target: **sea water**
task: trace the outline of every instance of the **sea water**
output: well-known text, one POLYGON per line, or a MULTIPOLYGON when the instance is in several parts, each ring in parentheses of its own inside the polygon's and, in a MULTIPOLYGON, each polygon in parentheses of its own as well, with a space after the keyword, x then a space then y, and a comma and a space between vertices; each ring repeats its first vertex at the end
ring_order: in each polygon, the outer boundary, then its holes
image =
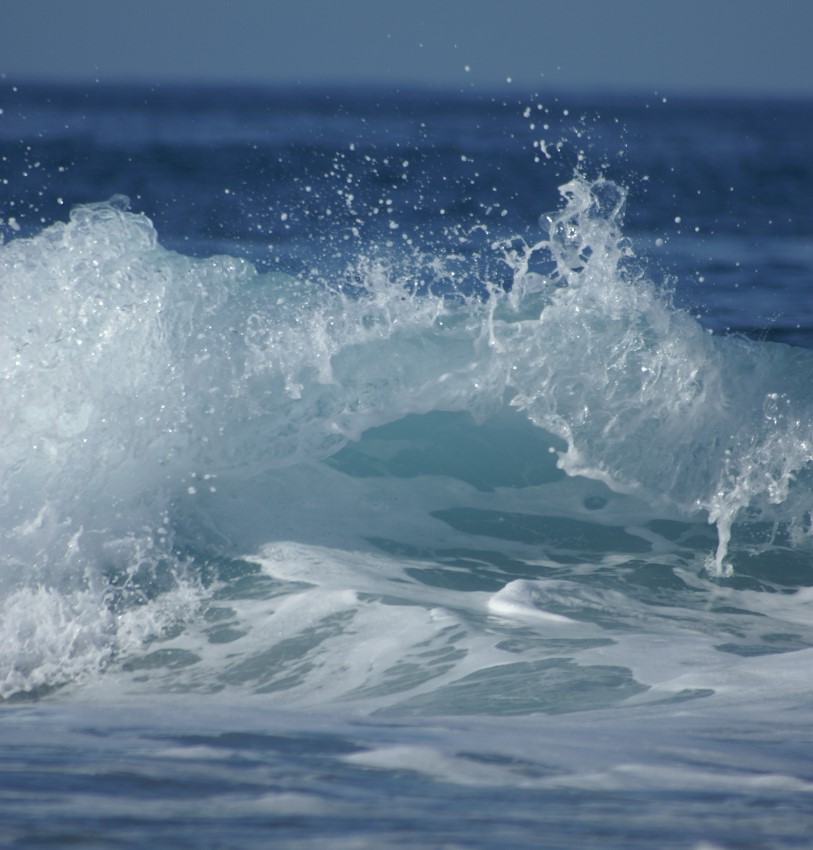
POLYGON ((808 288, 813 278, 813 103, 697 100, 648 95, 599 101, 549 93, 254 90, 33 86, 3 82, 0 98, 0 840, 9 847, 802 848, 813 833, 813 303, 808 288))

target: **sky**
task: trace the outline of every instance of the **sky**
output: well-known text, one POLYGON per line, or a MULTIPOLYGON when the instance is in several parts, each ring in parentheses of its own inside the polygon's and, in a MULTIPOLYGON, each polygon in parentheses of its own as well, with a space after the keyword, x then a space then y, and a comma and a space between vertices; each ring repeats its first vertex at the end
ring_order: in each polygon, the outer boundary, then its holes
POLYGON ((169 83, 382 85, 386 87, 499 88, 511 85, 528 89, 718 93, 813 97, 813 0, 489 0, 177 0, 0 0, 0 71, 7 81, 41 80, 169 83))

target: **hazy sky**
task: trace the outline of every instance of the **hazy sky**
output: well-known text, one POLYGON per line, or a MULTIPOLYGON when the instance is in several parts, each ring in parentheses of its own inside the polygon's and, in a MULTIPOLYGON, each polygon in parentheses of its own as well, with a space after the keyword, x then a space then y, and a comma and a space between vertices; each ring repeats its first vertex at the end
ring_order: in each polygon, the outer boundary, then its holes
POLYGON ((9 80, 35 79, 242 82, 279 84, 332 82, 395 85, 431 85, 453 88, 504 86, 509 76, 517 87, 568 89, 749 92, 813 96, 813 0, 482 0, 29 0, 0 0, 0 71, 9 80))

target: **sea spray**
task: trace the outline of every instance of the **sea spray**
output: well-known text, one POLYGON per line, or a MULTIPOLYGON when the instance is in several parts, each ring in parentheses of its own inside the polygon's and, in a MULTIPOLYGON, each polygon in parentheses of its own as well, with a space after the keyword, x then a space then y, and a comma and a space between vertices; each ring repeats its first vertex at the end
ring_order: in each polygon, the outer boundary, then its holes
POLYGON ((809 354, 765 343, 775 339, 812 348, 813 206, 813 105, 799 101, 651 96, 541 98, 468 89, 463 93, 110 85, 4 85, 0 124, 0 354, 0 647, 0 844, 66 846, 81 843, 175 846, 306 847, 474 846, 560 847, 808 847, 811 831, 810 670, 813 641, 813 566, 810 549, 809 354), (536 225, 572 172, 571 161, 629 185, 625 221, 614 184, 577 177, 558 209, 536 225), (713 511, 732 519, 723 577, 703 565, 718 544, 713 511), (65 212, 120 191, 134 197, 135 214, 115 202, 65 212))
POLYGON ((708 567, 718 576, 730 573, 727 556, 732 524, 749 507, 757 516, 765 505, 783 503, 796 473, 811 462, 811 419, 806 391, 813 376, 813 359, 807 351, 707 333, 689 314, 674 307, 667 291, 654 285, 634 262, 631 246, 620 230, 626 195, 620 187, 602 178, 592 183, 578 177, 560 188, 565 202, 562 212, 549 218, 550 238, 544 245, 556 263, 548 302, 533 325, 512 350, 511 385, 517 392, 511 402, 539 425, 566 439, 568 451, 560 455, 560 466, 570 474, 598 478, 621 492, 634 492, 690 515, 703 510, 718 529, 719 543, 708 567))
MULTIPOLYGON (((626 193, 610 180, 576 177, 562 187, 563 206, 547 219, 548 235, 537 243, 499 239, 488 250, 514 274, 510 287, 483 275, 472 254, 468 278, 479 276, 479 287, 457 285, 466 256, 455 249, 430 258, 420 249, 393 258, 372 250, 343 273, 292 276, 260 273, 246 261, 224 256, 196 259, 163 249, 148 217, 128 211, 123 199, 75 208, 68 221, 1 246, 2 314, 2 592, 10 613, 28 593, 41 615, 23 622, 13 612, 4 618, 4 646, 21 648, 7 666, 5 694, 78 678, 80 669, 96 671, 139 644, 171 633, 177 620, 194 615, 201 593, 200 556, 187 551, 199 524, 218 526, 205 502, 224 487, 235 501, 257 477, 327 459, 374 428, 431 412, 471 413, 482 423, 510 406, 548 434, 535 450, 547 452, 560 438, 559 466, 570 475, 599 480, 618 492, 636 494, 677 519, 707 518, 720 537, 708 568, 719 577, 731 571, 728 558, 733 524, 768 519, 801 544, 810 531, 804 474, 811 457, 808 392, 813 364, 806 350, 709 334, 650 280, 621 229, 626 193), (430 270, 437 276, 433 286, 415 286, 430 270), (148 626, 134 630, 125 624, 132 614, 148 626)), ((279 534, 272 513, 262 530, 270 542, 279 534)), ((458 526, 462 516, 444 508, 435 514, 458 526)))

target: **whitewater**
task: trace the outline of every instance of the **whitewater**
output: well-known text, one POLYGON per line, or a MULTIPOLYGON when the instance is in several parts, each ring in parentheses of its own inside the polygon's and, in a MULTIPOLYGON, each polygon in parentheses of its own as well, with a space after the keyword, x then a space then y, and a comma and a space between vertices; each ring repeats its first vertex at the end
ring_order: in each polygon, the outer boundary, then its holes
MULTIPOLYGON (((177 91, 145 99, 130 90, 103 92, 77 110, 81 92, 44 88, 8 93, 0 135, 6 172, 0 281, 0 836, 9 845, 372 847, 805 847, 813 824, 811 737, 813 372, 808 195, 813 175, 793 141, 771 155, 794 178, 797 197, 766 198, 760 144, 739 151, 738 121, 758 140, 773 140, 774 126, 757 124, 760 104, 719 104, 708 126, 709 103, 659 104, 659 130, 649 105, 617 104, 627 129, 586 109, 578 120, 556 101, 399 97, 383 107, 379 95, 303 99, 268 93, 262 122, 253 96, 177 91), (689 140, 681 179, 710 205, 690 228, 669 206, 677 191, 662 156, 677 127, 689 140), (752 205, 735 209, 706 169, 723 150, 728 171, 717 176, 752 205), (761 215, 792 224, 778 238, 739 235, 761 215), (751 269, 772 263, 771 282, 738 299, 751 269)), ((784 104, 777 118, 803 128, 812 123, 810 104, 784 104)))

